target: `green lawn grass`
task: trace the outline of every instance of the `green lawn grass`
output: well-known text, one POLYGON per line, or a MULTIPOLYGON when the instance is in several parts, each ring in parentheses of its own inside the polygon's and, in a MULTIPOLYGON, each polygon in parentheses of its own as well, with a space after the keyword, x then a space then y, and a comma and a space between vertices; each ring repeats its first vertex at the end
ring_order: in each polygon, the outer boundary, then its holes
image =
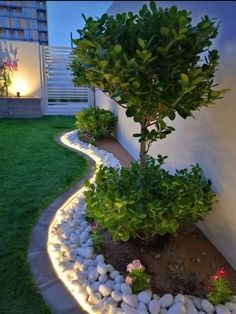
POLYGON ((38 120, 0 120, 0 314, 42 314, 50 312, 37 291, 31 278, 27 261, 27 249, 32 228, 43 210, 58 196, 71 187, 87 171, 87 163, 85 159, 55 143, 53 137, 65 130, 74 129, 74 119, 70 117, 45 117, 38 120))

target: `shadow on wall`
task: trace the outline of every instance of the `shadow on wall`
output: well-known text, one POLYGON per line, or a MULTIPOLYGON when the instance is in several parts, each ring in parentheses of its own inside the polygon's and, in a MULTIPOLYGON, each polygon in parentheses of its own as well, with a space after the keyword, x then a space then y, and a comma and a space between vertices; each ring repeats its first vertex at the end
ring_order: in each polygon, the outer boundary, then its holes
POLYGON ((0 65, 1 65, 5 62, 14 62, 18 63, 19 59, 17 57, 17 48, 14 48, 12 44, 13 43, 7 43, 6 41, 2 42, 1 40, 0 45, 0 65))
POLYGON ((1 96, 8 96, 8 87, 11 85, 12 81, 12 73, 18 69, 18 63, 19 59, 17 57, 17 48, 14 48, 12 44, 5 41, 4 42, 0 42, 0 90, 1 96))

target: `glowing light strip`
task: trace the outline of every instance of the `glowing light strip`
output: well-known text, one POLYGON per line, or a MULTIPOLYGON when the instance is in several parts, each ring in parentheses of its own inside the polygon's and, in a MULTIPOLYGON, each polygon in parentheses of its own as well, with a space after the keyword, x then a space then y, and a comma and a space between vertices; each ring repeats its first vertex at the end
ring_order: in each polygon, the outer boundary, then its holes
MULTIPOLYGON (((63 272, 59 265, 58 261, 56 257, 58 251, 53 251, 52 247, 53 245, 53 239, 54 235, 52 229, 62 221, 67 216, 62 214, 62 210, 67 211, 71 210, 70 205, 76 200, 77 202, 79 198, 83 198, 83 194, 86 189, 85 187, 80 188, 58 209, 49 227, 48 236, 47 246, 47 250, 51 260, 53 267, 59 278, 64 284, 69 291, 77 301, 80 306, 86 311, 90 314, 96 313, 98 312, 93 310, 91 305, 84 299, 83 294, 75 290, 74 286, 71 283, 67 276, 67 272, 63 272)), ((78 139, 76 144, 71 143, 71 140, 73 140, 73 135, 75 140, 77 136, 76 131, 72 131, 74 132, 67 133, 60 138, 61 142, 67 146, 87 154, 94 160, 97 165, 104 164, 104 160, 97 154, 93 151, 95 150, 99 153, 103 152, 98 150, 94 147, 93 150, 91 145, 87 145, 87 149, 85 144, 81 145, 82 141, 81 143, 78 139)), ((117 167, 121 166, 119 162, 112 154, 108 153, 106 154, 112 157, 115 161, 117 167)), ((96 171, 93 176, 89 181, 94 183, 96 175, 96 171)), ((104 155, 106 153, 104 150, 104 155)), ((77 209, 80 211, 82 209, 77 209)))

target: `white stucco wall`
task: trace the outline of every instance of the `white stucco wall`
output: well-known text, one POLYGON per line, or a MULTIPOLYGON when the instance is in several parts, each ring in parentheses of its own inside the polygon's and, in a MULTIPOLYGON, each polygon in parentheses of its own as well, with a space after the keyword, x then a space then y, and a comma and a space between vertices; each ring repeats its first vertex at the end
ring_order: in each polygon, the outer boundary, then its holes
POLYGON ((40 62, 40 58, 39 45, 38 43, 18 41, 14 41, 0 40, 0 54, 1 58, 8 56, 7 59, 12 58, 18 60, 18 71, 14 72, 12 80, 12 84, 9 88, 9 95, 16 96, 16 92, 20 92, 21 96, 26 96, 41 97, 41 85, 40 62))
MULTIPOLYGON (((232 89, 226 95, 213 106, 207 109, 203 109, 195 114, 196 120, 189 118, 185 120, 178 118, 172 124, 177 130, 163 141, 153 144, 150 152, 154 157, 159 153, 169 156, 166 166, 171 170, 186 167, 194 163, 198 162, 202 168, 206 177, 212 180, 214 190, 217 194, 219 202, 211 213, 206 217, 204 222, 200 224, 201 229, 236 270, 236 194, 235 190, 236 184, 236 85, 236 19, 236 3, 228 1, 220 2, 202 2, 198 1, 178 2, 169 1, 164 3, 160 1, 156 3, 163 6, 175 5, 180 8, 184 8, 193 12, 193 22, 198 21, 200 17, 206 14, 212 17, 217 17, 221 22, 219 35, 214 45, 219 51, 221 56, 219 70, 217 74, 217 80, 220 85, 232 89)), ((130 118, 126 118, 124 111, 100 91, 97 91, 97 104, 103 108, 110 109, 120 117, 115 134, 120 143, 137 159, 139 147, 137 140, 131 136, 138 130, 138 126, 133 123, 130 118)), ((137 11, 145 2, 121 1, 114 1, 108 11, 109 15, 126 11, 137 11)))

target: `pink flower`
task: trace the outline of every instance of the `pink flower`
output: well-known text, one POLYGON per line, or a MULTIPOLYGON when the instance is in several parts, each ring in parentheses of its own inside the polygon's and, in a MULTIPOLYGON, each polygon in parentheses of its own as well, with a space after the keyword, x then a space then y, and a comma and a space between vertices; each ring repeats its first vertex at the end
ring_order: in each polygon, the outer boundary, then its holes
POLYGON ((132 264, 135 270, 136 269, 142 269, 143 267, 143 266, 140 261, 141 260, 133 260, 132 264))
POLYGON ((227 274, 224 269, 225 268, 221 268, 217 270, 215 275, 221 278, 227 278, 227 274))
POLYGON ((132 263, 128 264, 127 267, 127 271, 130 272, 131 272, 136 269, 144 269, 143 265, 141 264, 140 260, 133 260, 132 263))
POLYGON ((125 280, 125 281, 128 285, 132 285, 133 279, 129 276, 127 276, 125 280))
POLYGON ((98 223, 96 222, 90 222, 89 224, 93 229, 94 227, 94 229, 98 227, 98 223))
POLYGON ((211 281, 215 281, 220 278, 218 277, 220 276, 215 275, 211 276, 210 275, 210 279, 211 281))

